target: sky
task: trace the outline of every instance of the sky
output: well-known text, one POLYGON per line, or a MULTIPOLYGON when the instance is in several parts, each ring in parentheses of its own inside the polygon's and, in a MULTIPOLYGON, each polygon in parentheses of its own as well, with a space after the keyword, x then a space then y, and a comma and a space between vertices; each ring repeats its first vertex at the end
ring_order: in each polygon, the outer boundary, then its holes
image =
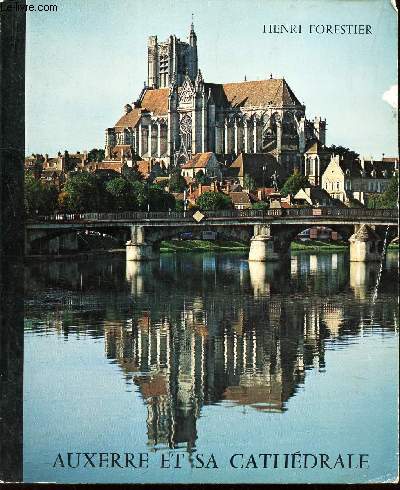
POLYGON ((377 157, 398 155, 397 136, 397 16, 389 0, 178 0, 26 0, 35 6, 47 3, 57 6, 57 12, 27 12, 26 101, 26 154, 39 153, 53 155, 66 149, 72 152, 104 147, 104 129, 113 126, 123 113, 123 106, 137 98, 147 77, 147 37, 156 34, 161 42, 174 33, 184 41, 188 35, 192 16, 198 41, 199 66, 206 82, 220 83, 267 78, 285 78, 299 100, 305 104, 307 117, 321 116, 327 120, 327 143, 348 147, 363 155, 377 157), (309 24, 369 24, 373 32, 369 35, 308 34, 309 24), (263 24, 303 25, 303 34, 263 34, 263 24))

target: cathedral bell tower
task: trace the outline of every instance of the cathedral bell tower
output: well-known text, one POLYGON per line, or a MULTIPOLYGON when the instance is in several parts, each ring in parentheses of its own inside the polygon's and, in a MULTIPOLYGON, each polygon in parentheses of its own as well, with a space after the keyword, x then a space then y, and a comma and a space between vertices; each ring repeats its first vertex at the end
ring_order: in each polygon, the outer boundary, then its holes
POLYGON ((156 36, 150 36, 148 42, 148 79, 147 84, 148 88, 168 88, 173 80, 179 87, 183 84, 186 73, 194 83, 198 71, 197 38, 192 20, 189 35, 188 42, 181 41, 175 35, 171 35, 166 42, 159 43, 156 36))

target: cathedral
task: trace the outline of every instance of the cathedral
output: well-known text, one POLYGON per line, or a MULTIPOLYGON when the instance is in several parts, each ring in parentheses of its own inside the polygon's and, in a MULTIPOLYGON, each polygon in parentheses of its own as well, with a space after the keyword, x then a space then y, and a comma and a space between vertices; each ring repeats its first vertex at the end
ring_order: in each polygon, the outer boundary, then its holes
POLYGON ((310 174, 317 167, 314 154, 311 162, 306 151, 316 143, 323 148, 325 144, 326 122, 319 117, 311 121, 306 118, 305 109, 289 86, 285 79, 278 79, 271 76, 267 79, 220 84, 205 82, 198 65, 197 38, 192 21, 187 43, 172 35, 164 42, 159 42, 156 36, 150 36, 148 42, 148 75, 147 82, 136 101, 124 106, 124 113, 114 126, 106 129, 106 161, 125 161, 129 165, 134 160, 146 160, 156 162, 166 167, 183 166, 197 153, 213 152, 222 164, 231 164, 239 154, 266 154, 290 173, 294 168, 309 169, 310 174))

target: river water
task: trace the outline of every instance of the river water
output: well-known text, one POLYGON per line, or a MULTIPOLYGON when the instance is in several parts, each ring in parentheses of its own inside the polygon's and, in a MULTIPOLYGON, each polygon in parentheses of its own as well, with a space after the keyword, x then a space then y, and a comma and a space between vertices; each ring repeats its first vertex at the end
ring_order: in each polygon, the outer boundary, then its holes
POLYGON ((102 256, 96 260, 40 262, 26 266, 26 299, 24 377, 24 481, 95 482, 357 482, 393 480, 397 474, 398 316, 397 293, 397 252, 388 253, 375 302, 371 301, 380 264, 349 263, 346 253, 310 254, 298 252, 285 264, 248 263, 245 254, 162 254, 160 263, 126 263, 123 256, 102 256), (113 451, 137 465, 142 452, 142 467, 111 465, 113 451), (68 453, 109 453, 102 457, 102 468, 97 454, 90 461, 72 454, 68 468, 68 453), (321 464, 321 453, 329 456, 328 465, 321 464), (340 454, 344 462, 332 468, 340 454), (351 465, 348 454, 354 454, 351 465))

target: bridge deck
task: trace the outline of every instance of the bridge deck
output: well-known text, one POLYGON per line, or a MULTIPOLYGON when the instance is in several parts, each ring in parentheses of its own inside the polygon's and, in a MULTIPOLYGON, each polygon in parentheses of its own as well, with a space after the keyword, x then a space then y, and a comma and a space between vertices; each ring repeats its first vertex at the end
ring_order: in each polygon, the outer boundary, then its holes
POLYGON ((212 225, 225 226, 249 226, 263 223, 277 225, 303 224, 312 226, 325 224, 338 225, 349 224, 347 225, 366 224, 385 226, 394 226, 398 224, 398 210, 394 209, 325 208, 290 208, 288 209, 246 210, 211 211, 203 212, 204 217, 199 223, 193 218, 194 211, 182 212, 133 212, 111 213, 90 213, 60 214, 45 216, 41 216, 27 222, 27 229, 70 228, 74 229, 86 227, 125 227, 135 225, 158 227, 181 226, 208 226, 212 225))

